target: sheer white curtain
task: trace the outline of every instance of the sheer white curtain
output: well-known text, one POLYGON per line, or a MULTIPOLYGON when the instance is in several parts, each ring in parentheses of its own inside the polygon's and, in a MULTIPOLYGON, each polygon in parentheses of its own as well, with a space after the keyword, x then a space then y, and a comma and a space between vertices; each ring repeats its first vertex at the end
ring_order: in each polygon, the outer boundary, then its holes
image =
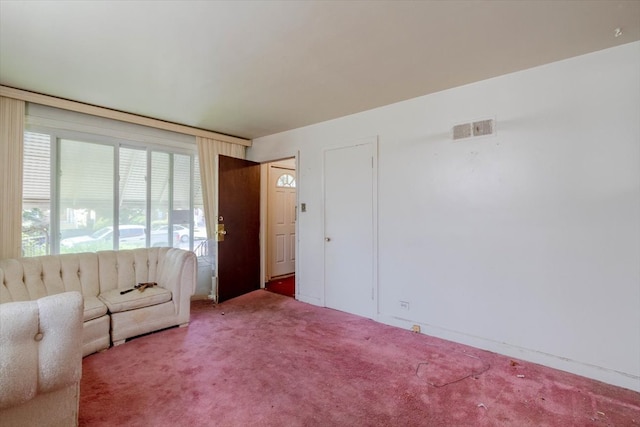
POLYGON ((196 139, 197 144, 203 193, 203 201, 205 213, 205 221, 208 238, 214 238, 217 222, 218 164, 218 155, 223 155, 231 157, 244 159, 246 154, 246 147, 242 145, 230 143, 208 138, 198 136, 196 139))
POLYGON ((23 154, 23 145, 25 106, 25 101, 0 96, 0 259, 21 257, 22 209, 23 154))

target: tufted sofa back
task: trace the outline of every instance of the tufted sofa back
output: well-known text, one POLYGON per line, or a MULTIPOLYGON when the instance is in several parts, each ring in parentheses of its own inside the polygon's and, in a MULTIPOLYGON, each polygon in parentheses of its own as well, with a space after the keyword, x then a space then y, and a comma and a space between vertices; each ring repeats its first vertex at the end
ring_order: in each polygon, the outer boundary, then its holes
MULTIPOLYGON (((49 393, 70 386, 75 386, 73 400, 75 407, 73 411, 77 411, 77 387, 81 378, 82 362, 82 296, 76 292, 69 292, 45 297, 32 301, 13 302, 5 304, 0 311, 0 380, 0 411, 26 402, 43 393, 49 393)), ((0 412, 0 418, 8 423, 4 425, 16 425, 8 415, 0 412)), ((51 410, 54 406, 50 405, 45 407, 51 410)), ((49 419, 52 424, 58 424, 49 419)))
MULTIPOLYGON (((131 287, 140 282, 163 282, 165 276, 181 272, 165 267, 165 259, 171 248, 142 248, 133 250, 115 251, 103 251, 95 253, 66 254, 14 259, 0 260, 0 303, 35 300, 47 296, 69 291, 77 291, 86 297, 97 297, 100 293, 120 288, 131 287)), ((177 253, 172 257, 184 257, 183 251, 172 251, 177 253)))
POLYGON ((102 251, 97 253, 99 266, 99 274, 100 292, 104 292, 120 288, 131 287, 138 283, 145 282, 162 282, 161 274, 163 271, 164 260, 169 248, 141 248, 137 249, 124 251, 102 251))
POLYGON ((68 291, 79 291, 85 296, 96 296, 100 293, 98 270, 98 259, 95 253, 76 254, 54 255, 28 258, 0 260, 0 303, 35 300, 46 296, 53 295, 68 291))

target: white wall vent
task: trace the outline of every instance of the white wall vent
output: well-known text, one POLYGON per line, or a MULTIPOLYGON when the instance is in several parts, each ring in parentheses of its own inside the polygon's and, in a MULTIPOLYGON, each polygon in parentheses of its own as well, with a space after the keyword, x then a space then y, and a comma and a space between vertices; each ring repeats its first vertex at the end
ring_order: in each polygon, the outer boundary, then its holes
POLYGON ((493 134, 493 125, 494 121, 491 119, 487 119, 489 120, 485 120, 473 122, 473 136, 481 136, 493 134))
POLYGON ((460 124, 453 126, 452 133, 453 140, 466 139, 464 138, 483 136, 495 134, 495 119, 486 119, 468 123, 460 124))
POLYGON ((471 136, 472 132, 471 123, 465 123, 467 124, 463 124, 455 125, 453 128, 453 139, 455 140, 467 138, 471 136))

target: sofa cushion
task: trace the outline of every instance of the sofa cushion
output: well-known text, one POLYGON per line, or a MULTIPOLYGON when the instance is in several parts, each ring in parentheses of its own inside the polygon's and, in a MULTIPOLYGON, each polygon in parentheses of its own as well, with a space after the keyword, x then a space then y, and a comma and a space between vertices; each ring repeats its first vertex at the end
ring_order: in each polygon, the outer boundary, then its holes
POLYGON ((99 297, 106 305, 111 313, 119 312, 137 309, 149 306, 160 304, 172 300, 172 293, 166 289, 156 286, 146 289, 142 292, 135 290, 122 295, 120 292, 126 289, 117 289, 101 293, 99 297))
POLYGON ((0 311, 0 362, 2 387, 0 387, 0 410, 16 405, 21 404, 35 397, 37 393, 38 375, 38 348, 39 342, 34 338, 39 332, 39 321, 38 304, 33 301, 5 303, 0 311))
POLYGON ((107 314, 107 306, 97 297, 84 297, 84 304, 83 321, 85 322, 102 316, 107 314))
POLYGON ((66 292, 60 294, 49 296, 33 301, 14 302, 3 304, 0 310, 0 393, 0 409, 22 404, 34 398, 39 394, 52 392, 79 383, 81 377, 82 363, 82 295, 78 292, 66 292))

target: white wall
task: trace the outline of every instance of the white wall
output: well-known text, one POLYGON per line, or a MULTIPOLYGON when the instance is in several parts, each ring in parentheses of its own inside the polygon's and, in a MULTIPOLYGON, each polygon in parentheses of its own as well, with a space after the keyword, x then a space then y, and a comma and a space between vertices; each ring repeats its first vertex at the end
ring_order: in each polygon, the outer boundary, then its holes
POLYGON ((298 298, 323 306, 322 149, 370 136, 379 136, 378 191, 379 202, 378 321, 405 327, 418 322, 423 332, 569 371, 640 391, 640 42, 582 56, 255 140, 247 156, 259 162, 299 154, 299 202, 307 204, 307 213, 299 213, 298 298), (497 119, 498 135, 453 142, 450 136, 451 125, 489 116, 497 119), (410 302, 409 311, 400 308, 399 300, 410 302))

